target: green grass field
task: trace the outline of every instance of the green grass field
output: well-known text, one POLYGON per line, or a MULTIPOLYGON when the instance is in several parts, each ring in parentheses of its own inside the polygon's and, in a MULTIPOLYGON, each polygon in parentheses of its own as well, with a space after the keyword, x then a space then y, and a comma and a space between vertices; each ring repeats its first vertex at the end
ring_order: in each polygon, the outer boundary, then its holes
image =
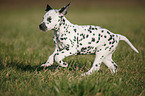
POLYGON ((41 69, 39 66, 44 63, 45 63, 48 58, 48 56, 52 54, 54 50, 54 46, 52 38, 53 34, 53 31, 45 32, 40 31, 38 27, 40 23, 45 12, 41 9, 33 8, 35 9, 21 10, 1 10, 0 19, 0 83, 0 96, 64 96, 145 96, 145 38, 145 8, 138 7, 136 8, 105 8, 81 9, 70 9, 67 15, 68 20, 75 24, 88 25, 95 25, 100 26, 106 28, 115 33, 125 35, 139 51, 139 54, 135 53, 127 44, 122 41, 120 41, 119 45, 113 56, 114 61, 118 64, 119 68, 117 73, 112 76, 108 68, 103 64, 98 72, 92 74, 91 76, 81 77, 81 74, 89 70, 94 60, 95 56, 91 55, 86 55, 72 56, 65 58, 65 61, 69 63, 69 68, 63 68, 58 66, 57 63, 50 67, 41 69))

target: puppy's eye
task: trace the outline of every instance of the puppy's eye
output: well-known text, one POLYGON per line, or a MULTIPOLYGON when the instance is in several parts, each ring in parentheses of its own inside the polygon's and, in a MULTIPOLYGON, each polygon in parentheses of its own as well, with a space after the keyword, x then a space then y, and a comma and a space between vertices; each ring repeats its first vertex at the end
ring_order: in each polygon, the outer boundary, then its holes
POLYGON ((47 20, 49 22, 51 22, 52 18, 50 17, 48 17, 47 20))

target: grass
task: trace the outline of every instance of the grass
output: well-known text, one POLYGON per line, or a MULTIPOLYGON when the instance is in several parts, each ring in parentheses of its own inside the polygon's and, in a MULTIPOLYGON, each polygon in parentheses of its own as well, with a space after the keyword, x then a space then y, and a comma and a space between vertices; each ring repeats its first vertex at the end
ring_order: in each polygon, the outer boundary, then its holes
POLYGON ((112 76, 108 68, 102 63, 100 71, 92 74, 91 76, 81 77, 81 74, 89 70, 94 59, 96 57, 92 55, 72 56, 65 58, 65 61, 69 63, 69 67, 65 68, 59 67, 56 62, 52 67, 46 68, 40 68, 39 66, 46 61, 49 55, 53 53, 54 49, 53 39, 52 41, 53 32, 51 31, 46 33, 39 30, 38 26, 42 19, 44 12, 42 9, 18 10, 10 10, 12 11, 5 10, 1 10, 0 19, 1 24, 0 27, 0 85, 0 96, 6 96, 10 95, 15 96, 47 96, 110 96, 145 96, 145 81, 144 77, 145 71, 145 65, 144 61, 145 55, 145 26, 144 28, 145 22, 145 8, 141 8, 127 8, 126 9, 120 8, 97 8, 85 10, 82 9, 78 10, 74 9, 70 9, 66 17, 74 24, 83 24, 81 25, 90 24, 97 25, 108 29, 115 33, 125 35, 133 44, 139 51, 139 54, 135 53, 126 43, 120 42, 118 47, 113 56, 114 61, 118 64, 119 68, 117 73, 112 76))

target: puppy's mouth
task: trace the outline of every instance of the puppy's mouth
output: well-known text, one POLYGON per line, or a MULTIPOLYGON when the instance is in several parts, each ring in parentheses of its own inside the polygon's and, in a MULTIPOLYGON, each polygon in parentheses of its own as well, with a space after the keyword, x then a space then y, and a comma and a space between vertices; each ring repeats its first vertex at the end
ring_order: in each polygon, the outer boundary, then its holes
POLYGON ((44 22, 39 25, 39 29, 43 31, 47 31, 47 28, 44 22))

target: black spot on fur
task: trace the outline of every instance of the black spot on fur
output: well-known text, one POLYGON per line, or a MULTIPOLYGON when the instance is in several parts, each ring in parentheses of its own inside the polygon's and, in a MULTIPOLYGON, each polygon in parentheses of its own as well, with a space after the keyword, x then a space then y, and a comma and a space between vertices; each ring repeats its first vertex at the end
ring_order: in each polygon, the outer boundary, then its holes
POLYGON ((107 31, 108 34, 111 34, 109 33, 111 32, 107 31))
POLYGON ((65 22, 65 19, 63 19, 63 22, 65 22))
POLYGON ((98 43, 99 43, 99 41, 95 42, 98 43))
POLYGON ((76 29, 73 30, 76 32, 76 29))
POLYGON ((113 40, 112 44, 116 43, 115 42, 115 40, 113 40))
POLYGON ((110 47, 106 47, 105 50, 106 50, 110 47))
POLYGON ((88 36, 90 35, 86 35, 86 38, 90 37, 88 36))
POLYGON ((112 35, 109 36, 111 37, 107 40, 110 41, 112 39, 112 35))
POLYGON ((114 66, 117 70, 118 66, 115 64, 114 65, 114 66))
POLYGON ((92 38, 92 42, 95 42, 95 38, 92 38))

